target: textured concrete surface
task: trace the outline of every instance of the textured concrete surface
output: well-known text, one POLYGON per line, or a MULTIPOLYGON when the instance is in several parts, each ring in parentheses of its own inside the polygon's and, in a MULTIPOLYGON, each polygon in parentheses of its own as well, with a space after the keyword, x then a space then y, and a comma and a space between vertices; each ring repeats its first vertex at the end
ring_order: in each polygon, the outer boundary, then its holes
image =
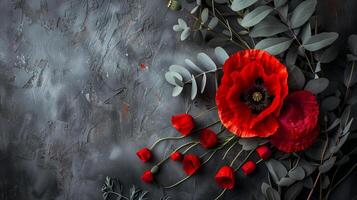
MULTIPOLYGON (((176 22, 178 13, 168 11, 162 0, 50 0, 0 0, 0 7, 0 191, 0 199, 10 200, 17 199, 67 200, 71 199, 82 200, 101 199, 100 187, 106 175, 117 177, 128 187, 134 184, 150 191, 152 199, 158 199, 164 192, 157 186, 147 186, 140 183, 139 176, 145 168, 135 157, 135 151, 143 145, 150 144, 159 137, 176 134, 169 126, 169 117, 175 113, 183 112, 190 102, 183 98, 171 98, 171 87, 165 83, 163 76, 169 65, 192 55, 198 50, 203 48, 179 42, 171 27, 176 22), (139 64, 145 64, 147 69, 142 70, 139 64)), ((219 193, 211 179, 212 171, 219 166, 213 163, 201 173, 173 191, 166 191, 175 199, 209 199, 219 193)), ((239 199, 251 196, 259 197, 260 180, 266 178, 267 173, 262 166, 260 172, 249 178, 239 177, 238 189, 227 195, 227 199, 239 199)), ((183 176, 177 165, 171 165, 170 169, 163 169, 162 184, 169 184, 183 176)), ((169 144, 163 144, 156 150, 161 156, 168 153, 173 147, 169 144)), ((203 108, 213 102, 201 99, 199 105, 203 108)), ((203 120, 211 121, 215 120, 214 114, 203 120)), ((195 113, 202 108, 193 107, 195 113)), ((330 28, 336 28, 336 24, 332 24, 330 28)))

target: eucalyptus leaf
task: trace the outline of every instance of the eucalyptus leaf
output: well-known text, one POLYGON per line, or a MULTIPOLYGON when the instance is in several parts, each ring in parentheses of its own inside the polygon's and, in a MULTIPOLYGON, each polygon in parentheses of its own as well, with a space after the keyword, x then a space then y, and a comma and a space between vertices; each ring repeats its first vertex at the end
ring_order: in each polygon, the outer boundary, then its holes
POLYGON ((264 195, 265 197, 266 195, 267 189, 272 186, 270 186, 270 185, 264 182, 263 182, 261 186, 261 190, 264 195))
POLYGON ((281 179, 287 175, 287 171, 284 165, 280 162, 274 159, 270 159, 269 161, 265 162, 266 165, 272 177, 276 184, 279 184, 280 179, 281 179))
POLYGON ((336 160, 336 159, 335 155, 334 157, 332 157, 326 161, 321 165, 320 164, 319 169, 320 173, 325 173, 329 171, 334 165, 336 160))
POLYGON ((251 27, 257 24, 263 20, 266 16, 267 17, 273 10, 274 9, 268 6, 264 5, 265 6, 260 6, 256 8, 251 12, 245 16, 244 17, 240 24, 241 25, 244 27, 251 27))
POLYGON ((174 25, 173 28, 174 31, 177 32, 181 31, 184 29, 179 25, 174 25))
POLYGON ((204 73, 202 77, 201 86, 201 93, 203 93, 205 89, 206 85, 207 79, 206 73, 204 73))
POLYGON ((280 37, 278 38, 270 38, 264 39, 257 43, 255 46, 256 49, 261 49, 266 51, 273 55, 277 55, 287 50, 290 46, 293 40, 289 38, 284 37, 280 37))
POLYGON ((281 178, 278 184, 280 186, 284 187, 289 186, 295 182, 295 179, 293 179, 288 177, 285 177, 281 178))
POLYGON ((302 89, 305 83, 305 77, 303 73, 300 69, 300 68, 296 66, 293 66, 288 68, 288 75, 289 73, 288 80, 288 84, 290 89, 302 89))
POLYGON ((183 90, 183 87, 179 86, 177 86, 173 88, 172 91, 172 96, 174 97, 178 97, 176 96, 180 95, 183 90))
POLYGON ((267 37, 271 36, 284 32, 288 30, 288 27, 280 22, 279 21, 279 20, 274 17, 269 17, 268 15, 268 17, 259 23, 253 28, 249 34, 252 37, 267 37))
POLYGON ((258 1, 259 0, 233 0, 232 5, 231 3, 231 8, 232 10, 237 12, 238 11, 242 10, 252 5, 258 1))
POLYGON ((197 58, 199 62, 210 70, 216 70, 217 68, 216 64, 214 62, 207 54, 203 53, 199 53, 197 56, 197 58))
POLYGON ((194 63, 189 59, 185 59, 185 62, 190 68, 199 73, 203 73, 203 70, 201 69, 194 63))
POLYGON ((340 119, 338 118, 336 118, 333 122, 327 129, 325 132, 331 131, 332 130, 340 124, 340 119))
POLYGON ((183 30, 180 37, 181 41, 183 41, 187 39, 189 37, 190 33, 190 28, 187 28, 183 30))
POLYGON ((320 63, 329 63, 336 59, 336 58, 338 55, 338 47, 337 45, 333 45, 329 47, 325 50, 324 51, 321 55, 318 60, 319 60, 320 63))
POLYGON ((201 13, 201 19, 202 23, 206 23, 208 19, 208 16, 209 12, 208 8, 204 8, 201 13))
POLYGON ((299 163, 299 164, 304 170, 306 174, 306 176, 310 176, 315 170, 316 168, 317 167, 313 165, 307 161, 303 159, 301 159, 299 163))
POLYGON ((178 18, 178 25, 183 29, 187 28, 188 27, 186 22, 181 18, 178 18))
POLYGON ((295 167, 297 168, 291 170, 288 172, 288 176, 296 180, 303 180, 305 177, 305 173, 304 169, 300 166, 295 167))
POLYGON ((192 74, 191 84, 192 82, 191 87, 191 100, 195 99, 196 95, 197 95, 197 91, 198 89, 196 80, 194 76, 192 74))
POLYGON ((303 47, 307 50, 312 51, 316 51, 321 49, 333 43, 338 37, 338 33, 334 32, 324 32, 310 37, 308 40, 303 43, 303 47))
POLYGON ((313 79, 309 81, 306 85, 304 89, 309 91, 315 94, 321 93, 323 91, 327 88, 329 84, 329 80, 325 78, 319 78, 317 79, 313 79))
POLYGON ((286 5, 281 7, 280 7, 276 10, 280 13, 279 14, 281 21, 284 21, 282 22, 286 23, 288 19, 288 12, 289 8, 288 5, 286 5))
POLYGON ((303 43, 305 43, 309 40, 307 39, 310 39, 312 34, 311 33, 311 27, 310 23, 306 23, 308 24, 305 24, 302 30, 301 35, 301 39, 303 43))
POLYGON ((219 22, 217 17, 213 17, 208 24, 208 26, 211 30, 215 28, 218 24, 218 22, 219 22))
POLYGON ((270 187, 268 188, 267 188, 266 192, 266 196, 267 200, 280 200, 280 194, 277 192, 279 191, 277 191, 271 187, 270 187))
POLYGON ((169 71, 165 73, 165 77, 166 81, 170 83, 170 84, 175 86, 179 85, 177 84, 177 80, 175 80, 175 78, 179 80, 179 81, 183 81, 183 77, 178 73, 174 71, 169 71))
POLYGON ((199 7, 200 6, 196 6, 189 12, 192 14, 196 13, 199 7))
POLYGON ((316 5, 317 5, 317 1, 315 0, 305 0, 296 7, 292 13, 292 15, 290 19, 291 27, 293 28, 297 28, 305 24, 310 18, 315 11, 316 5))
POLYGON ((224 64, 226 60, 227 60, 229 56, 225 50, 221 47, 216 47, 215 50, 215 54, 217 59, 220 64, 224 64))
POLYGON ((275 8, 281 7, 282 6, 287 3, 287 0, 274 0, 274 4, 275 8))
POLYGON ((173 71, 178 73, 183 77, 184 81, 187 81, 191 79, 191 73, 184 67, 180 65, 171 65, 169 68, 170 71, 173 71))
POLYGON ((350 35, 348 39, 348 43, 350 50, 353 55, 357 56, 357 35, 355 34, 351 35, 350 35))
POLYGON ((284 198, 284 200, 294 200, 298 197, 301 192, 303 188, 303 184, 300 182, 298 182, 296 183, 289 188, 286 192, 284 198))
POLYGON ((344 83, 346 87, 350 87, 357 83, 357 65, 354 61, 352 64, 347 66, 344 73, 344 83))
POLYGON ((298 49, 294 47, 293 47, 289 48, 289 49, 286 55, 285 60, 286 65, 295 65, 298 55, 298 49))
POLYGON ((333 96, 331 96, 326 98, 322 101, 321 105, 322 109, 326 111, 331 111, 337 108, 340 103, 340 98, 333 96))

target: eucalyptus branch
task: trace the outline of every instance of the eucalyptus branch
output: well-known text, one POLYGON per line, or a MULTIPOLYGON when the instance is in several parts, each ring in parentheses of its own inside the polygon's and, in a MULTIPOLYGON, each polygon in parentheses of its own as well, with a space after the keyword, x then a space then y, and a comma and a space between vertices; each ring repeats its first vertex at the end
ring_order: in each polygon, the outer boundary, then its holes
MULTIPOLYGON (((200 73, 194 76, 195 79, 205 74, 210 73, 215 73, 219 70, 222 70, 222 67, 218 68, 211 70, 200 73)), ((184 82, 184 85, 192 82, 192 80, 187 80, 189 81, 184 82)))

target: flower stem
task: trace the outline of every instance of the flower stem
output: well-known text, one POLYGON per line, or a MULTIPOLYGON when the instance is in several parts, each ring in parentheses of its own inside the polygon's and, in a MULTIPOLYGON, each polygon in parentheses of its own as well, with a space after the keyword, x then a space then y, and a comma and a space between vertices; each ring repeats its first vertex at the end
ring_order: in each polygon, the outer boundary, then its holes
MULTIPOLYGON (((183 136, 173 137, 168 137, 162 138, 156 141, 149 149, 152 150, 156 147, 155 146, 159 144, 160 142, 168 140, 178 140, 182 139, 186 137, 185 135, 181 135, 183 136)), ((217 121, 212 123, 206 126, 193 131, 191 134, 196 133, 203 129, 208 128, 217 124, 221 121, 219 120, 217 121)))
MULTIPOLYGON (((179 151, 181 149, 187 146, 192 145, 192 146, 191 146, 187 148, 189 149, 193 146, 192 144, 196 144, 199 142, 195 142, 191 141, 193 142, 189 142, 182 145, 175 149, 173 152, 179 151)), ((155 165, 155 166, 159 166, 163 163, 170 158, 170 155, 168 156, 164 159, 160 161, 160 162, 155 165)), ((188 149, 184 150, 187 151, 187 150, 188 149)))
POLYGON ((214 200, 217 200, 221 198, 221 196, 222 198, 224 194, 227 190, 228 189, 223 189, 221 192, 214 200))
POLYGON ((149 148, 151 150, 157 145, 161 142, 163 141, 170 140, 179 140, 184 138, 185 136, 184 134, 183 136, 173 137, 165 137, 158 140, 149 148))
MULTIPOLYGON (((235 139, 235 136, 233 136, 230 138, 224 143, 220 146, 213 150, 213 151, 209 157, 202 163, 201 167, 205 165, 205 164, 209 162, 214 155, 216 153, 220 150, 224 148, 234 137, 235 139)), ((185 181, 191 177, 193 175, 189 175, 185 177, 179 181, 171 185, 163 187, 165 189, 170 189, 177 186, 185 181)), ((201 157, 203 157, 202 155, 201 157)))
POLYGON ((224 154, 222 158, 222 160, 224 160, 228 154, 231 149, 236 145, 237 145, 238 141, 235 141, 227 150, 224 154))
POLYGON ((251 150, 247 156, 240 164, 236 169, 235 167, 235 171, 238 171, 249 158, 255 150, 254 148, 253 150, 251 150))
POLYGON ((244 150, 243 151, 243 147, 236 155, 232 161, 231 160, 230 167, 232 167, 234 163, 239 157, 244 150))

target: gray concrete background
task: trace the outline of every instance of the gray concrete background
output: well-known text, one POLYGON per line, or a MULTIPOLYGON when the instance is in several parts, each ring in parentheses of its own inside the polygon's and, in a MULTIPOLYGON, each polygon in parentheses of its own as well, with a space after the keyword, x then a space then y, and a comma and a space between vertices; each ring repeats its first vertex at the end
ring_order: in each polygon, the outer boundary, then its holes
MULTIPOLYGON (((148 186, 140 183, 139 176, 146 167, 137 160, 134 151, 162 136, 177 134, 169 126, 171 115, 185 111, 190 102, 185 98, 171 98, 171 86, 165 83, 163 76, 170 64, 180 62, 184 57, 192 58, 196 52, 207 47, 178 42, 178 37, 171 29, 180 13, 168 11, 165 2, 161 0, 39 0, 0 0, 0 170, 0 199, 82 200, 101 199, 100 187, 106 176, 117 177, 128 187, 134 184, 151 192, 151 199, 158 199, 164 192, 157 186, 148 186), (145 70, 140 69, 141 62, 149 67, 145 70)), ((213 162, 198 175, 173 191, 166 192, 175 199, 210 199, 219 193, 212 179, 213 171, 219 166, 213 162)), ((238 188, 226 195, 226 199, 245 199, 252 196, 261 197, 260 190, 261 180, 266 178, 267 173, 264 167, 260 167, 257 173, 248 178, 239 177, 238 188)), ((337 22, 341 16, 329 13, 324 17, 327 29, 336 29, 345 34, 352 31, 349 27, 356 22, 356 18, 349 16, 342 16, 346 20, 342 25, 337 22)), ((171 164, 168 169, 163 169, 162 183, 171 183, 183 176, 178 165, 171 164)), ((158 146, 156 153, 161 156, 167 154, 173 147, 168 143, 158 146)), ((212 102, 204 98, 193 109, 193 113, 201 110, 212 102)), ((339 1, 343 9, 355 9, 356 4, 351 1, 339 1)), ((321 9, 330 11, 329 3, 322 3, 321 9)), ((213 114, 201 121, 212 121, 217 117, 213 114)))

